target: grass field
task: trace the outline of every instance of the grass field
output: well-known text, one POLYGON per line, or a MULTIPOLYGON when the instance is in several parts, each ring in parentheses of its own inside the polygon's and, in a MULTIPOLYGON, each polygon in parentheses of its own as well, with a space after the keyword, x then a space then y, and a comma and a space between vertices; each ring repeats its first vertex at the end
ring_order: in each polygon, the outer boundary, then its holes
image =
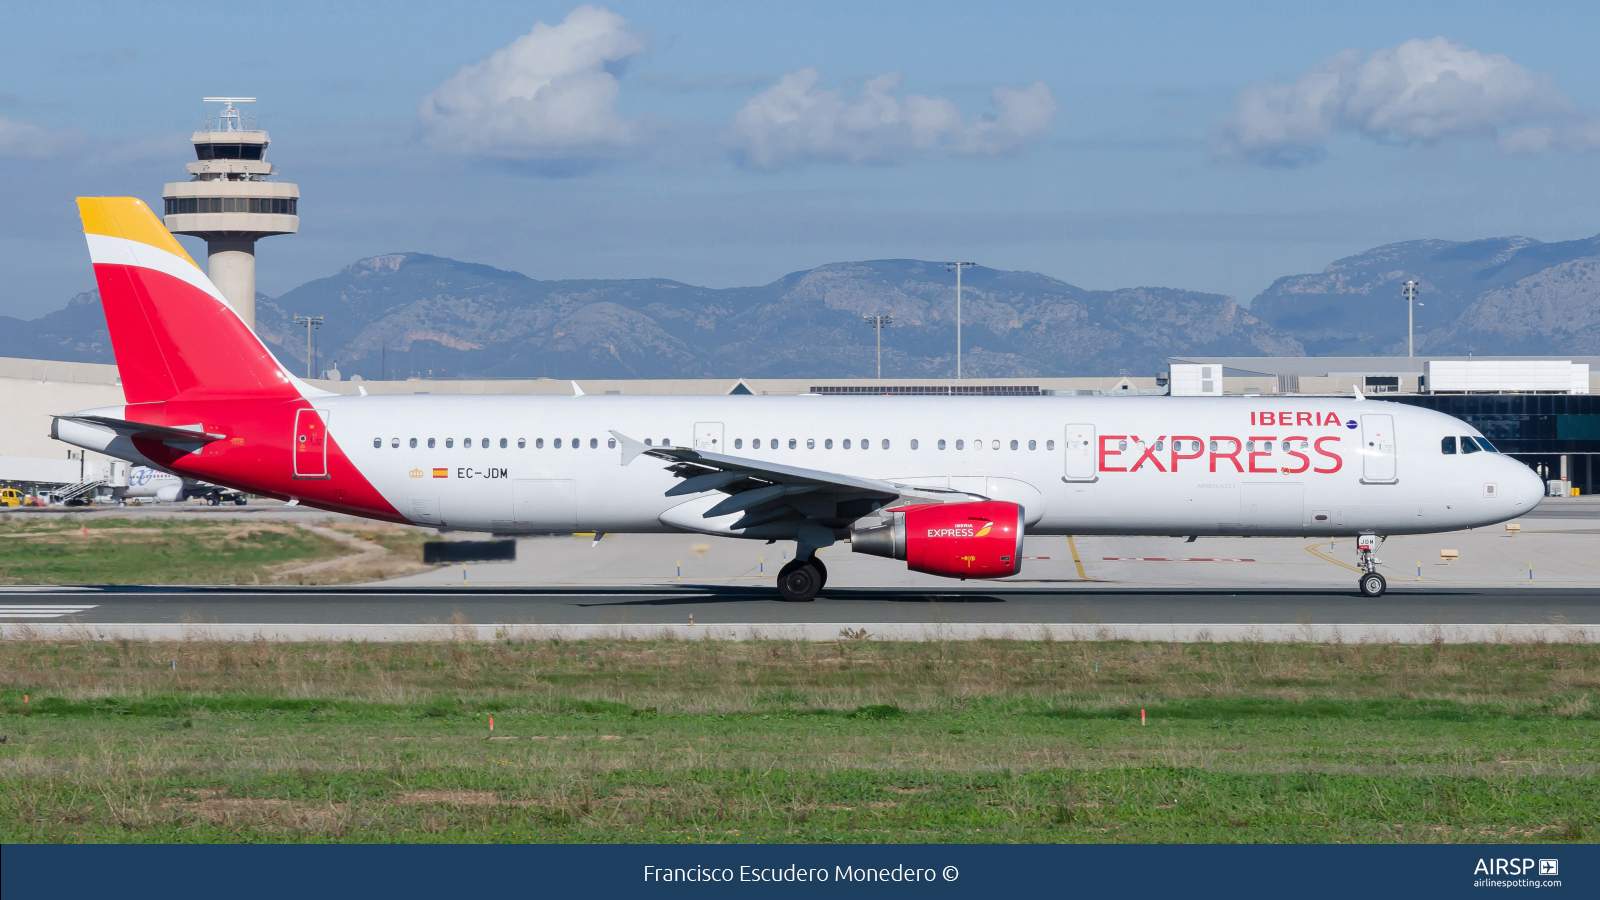
POLYGON ((0 841, 478 841, 757 842, 1346 841, 1594 841, 1600 816, 1600 647, 1575 645, 1375 646, 990 642, 897 643, 843 640, 834 643, 586 642, 367 644, 8 642, 0 648, 0 841))
POLYGON ((317 531, 291 523, 172 518, 168 519, 97 517, 92 523, 70 516, 12 515, 0 519, 0 584, 246 584, 273 583, 322 584, 372 580, 423 570, 420 547, 426 536, 422 530, 377 524, 324 527, 317 531), (338 537, 355 537, 389 552, 363 553, 338 537))

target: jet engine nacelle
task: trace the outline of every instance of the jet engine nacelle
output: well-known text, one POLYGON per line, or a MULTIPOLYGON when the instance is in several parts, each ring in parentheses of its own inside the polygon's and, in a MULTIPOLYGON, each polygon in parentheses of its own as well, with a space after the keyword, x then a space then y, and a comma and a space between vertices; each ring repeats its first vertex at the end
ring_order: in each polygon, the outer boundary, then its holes
POLYGON ((1024 510, 1017 504, 999 501, 973 502, 909 506, 885 511, 891 521, 877 526, 852 529, 852 551, 907 561, 910 570, 947 577, 966 578, 989 578, 1013 575, 1019 573, 1024 532, 1024 510))

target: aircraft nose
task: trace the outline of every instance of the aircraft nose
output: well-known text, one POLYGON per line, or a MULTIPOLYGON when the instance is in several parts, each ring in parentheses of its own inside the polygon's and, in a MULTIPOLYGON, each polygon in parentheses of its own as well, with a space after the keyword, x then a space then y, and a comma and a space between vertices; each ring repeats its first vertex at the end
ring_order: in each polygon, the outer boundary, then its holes
POLYGON ((1517 461, 1508 458, 1504 461, 1515 467, 1517 471, 1508 478, 1507 494, 1519 515, 1531 510, 1539 504, 1545 495, 1545 484, 1538 474, 1529 467, 1517 461))

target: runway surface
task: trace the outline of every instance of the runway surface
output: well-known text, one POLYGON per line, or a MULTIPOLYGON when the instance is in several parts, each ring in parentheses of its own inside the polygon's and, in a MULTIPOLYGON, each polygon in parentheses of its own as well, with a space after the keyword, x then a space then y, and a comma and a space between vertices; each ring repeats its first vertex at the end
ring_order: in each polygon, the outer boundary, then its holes
POLYGON ((447 625, 453 623, 535 625, 686 625, 692 615, 697 625, 843 623, 1146 625, 1316 625, 1600 624, 1600 590, 1572 588, 1393 588, 1382 599, 1365 599, 1351 590, 1279 590, 1110 588, 1095 586, 1066 588, 968 587, 938 591, 898 588, 846 588, 826 590, 814 603, 777 602, 775 589, 760 587, 675 585, 670 587, 586 588, 46 588, 0 590, 0 623, 138 623, 172 625, 240 624, 285 625, 447 625))

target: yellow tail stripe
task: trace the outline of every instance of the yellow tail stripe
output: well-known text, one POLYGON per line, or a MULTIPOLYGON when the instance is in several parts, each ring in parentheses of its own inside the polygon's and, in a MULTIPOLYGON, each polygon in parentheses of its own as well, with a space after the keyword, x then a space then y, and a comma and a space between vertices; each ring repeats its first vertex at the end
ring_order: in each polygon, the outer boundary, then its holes
POLYGON ((179 257, 194 265, 193 261, 151 209, 139 199, 126 197, 81 197, 77 199, 85 233, 121 238, 153 246, 179 257))

